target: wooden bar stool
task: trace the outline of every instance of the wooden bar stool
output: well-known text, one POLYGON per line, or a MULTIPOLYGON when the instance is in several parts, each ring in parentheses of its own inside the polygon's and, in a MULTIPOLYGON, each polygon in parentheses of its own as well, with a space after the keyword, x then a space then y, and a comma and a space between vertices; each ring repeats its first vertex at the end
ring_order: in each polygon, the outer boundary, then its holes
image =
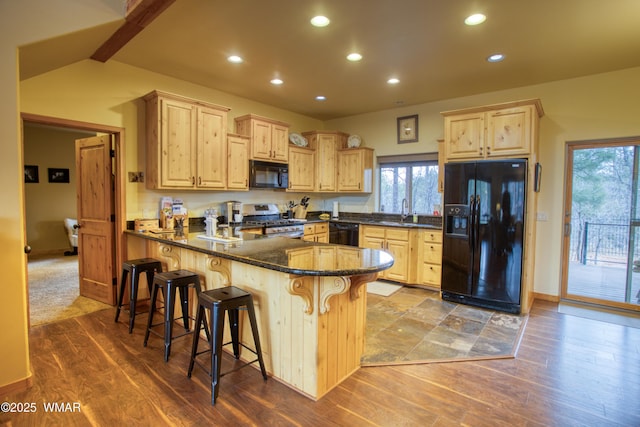
MULTIPOLYGON (((187 270, 174 270, 176 271, 162 272, 154 275, 153 283, 147 328, 144 340, 144 345, 146 348, 150 332, 164 339, 165 350, 164 359, 166 363, 170 357, 171 343, 173 340, 192 333, 189 327, 189 316, 188 289, 193 288, 198 296, 201 289, 200 280, 198 274, 187 270), (177 336, 173 336, 173 322, 178 319, 174 319, 176 290, 179 290, 182 313, 182 318, 186 332, 177 336), (156 304, 158 291, 163 292, 164 300, 164 317, 161 323, 153 324, 153 316, 156 309, 156 304), (164 324, 164 333, 161 334, 151 328, 164 324)), ((195 329, 199 332, 199 323, 195 329)))
POLYGON ((211 352, 211 365, 208 373, 211 378, 211 401, 213 406, 218 396, 220 377, 259 361, 262 376, 266 382, 267 375, 263 360, 258 331, 252 295, 239 288, 231 286, 200 292, 199 297, 199 305, 196 317, 196 329, 200 328, 201 322, 207 332, 205 310, 209 310, 211 330, 210 329, 209 349, 198 352, 199 333, 194 334, 193 339, 191 357, 187 375, 190 379, 197 355, 211 352), (221 374, 222 347, 232 343, 234 358, 239 359, 239 351, 240 345, 256 355, 257 359, 244 363, 242 366, 221 374), (241 308, 247 310, 254 342, 255 350, 248 347, 239 341, 239 312, 241 308), (224 315, 227 311, 230 325, 231 341, 223 344, 224 315))
POLYGON ((120 313, 123 306, 123 301, 127 283, 127 278, 130 272, 131 276, 129 291, 129 333, 131 334, 134 326, 135 316, 143 312, 136 312, 136 307, 137 301, 139 277, 145 272, 150 295, 153 281, 154 274, 162 271, 162 266, 160 261, 152 258, 141 258, 143 259, 128 260, 123 262, 123 264, 118 301, 115 317, 115 322, 118 322, 120 313))

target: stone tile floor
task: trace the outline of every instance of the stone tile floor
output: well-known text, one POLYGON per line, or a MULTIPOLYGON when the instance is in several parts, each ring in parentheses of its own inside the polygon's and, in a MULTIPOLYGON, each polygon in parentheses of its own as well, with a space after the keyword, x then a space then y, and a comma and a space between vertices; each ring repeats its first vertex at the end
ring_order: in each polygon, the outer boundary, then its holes
POLYGON ((442 301, 438 292, 418 288, 404 287, 387 297, 367 293, 367 320, 365 353, 362 359, 362 366, 439 362, 514 357, 526 320, 526 316, 500 312, 442 301))

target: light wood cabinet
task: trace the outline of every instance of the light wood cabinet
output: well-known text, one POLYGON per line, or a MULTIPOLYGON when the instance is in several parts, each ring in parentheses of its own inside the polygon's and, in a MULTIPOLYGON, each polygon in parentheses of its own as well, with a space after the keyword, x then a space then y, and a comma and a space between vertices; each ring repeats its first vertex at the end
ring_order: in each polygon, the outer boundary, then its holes
POLYGON ((314 191, 315 187, 315 159, 316 155, 315 150, 305 147, 300 147, 293 145, 289 145, 288 186, 287 191, 314 191))
POLYGON ((518 157, 527 156, 536 151, 538 122, 543 113, 542 107, 539 99, 533 99, 452 111, 442 113, 445 119, 444 128, 444 161, 518 157))
POLYGON ((250 159, 257 160, 262 160, 283 163, 287 163, 289 151, 288 134, 289 124, 271 119, 251 114, 248 114, 234 119, 235 121, 236 133, 250 137, 250 159))
POLYGON ((329 225, 325 222, 317 223, 305 224, 304 229, 304 233, 303 240, 307 241, 329 243, 329 225))
POLYGON ((364 225, 360 227, 360 246, 365 248, 380 249, 387 251, 394 257, 394 265, 380 274, 380 278, 406 283, 410 282, 410 264, 413 251, 410 237, 411 231, 406 228, 394 227, 372 226, 364 225))
POLYGON ((346 147, 347 140, 349 135, 345 133, 337 131, 312 131, 301 134, 309 141, 309 147, 314 148, 316 152, 315 168, 316 184, 315 192, 337 192, 337 149, 346 147))
POLYGON ((418 273, 418 280, 419 284, 434 288, 440 289, 441 282, 442 260, 442 240, 443 236, 441 230, 421 230, 419 234, 419 241, 420 247, 418 253, 418 262, 419 266, 418 273))
POLYGON ((353 148, 351 149, 342 149, 338 150, 337 154, 338 192, 344 192, 370 193, 372 191, 373 171, 373 149, 369 148, 353 148))
POLYGON ((230 133, 227 136, 227 150, 228 154, 227 171, 227 188, 235 190, 248 190, 249 172, 249 164, 248 155, 249 137, 230 133))
POLYGON ((146 105, 147 157, 147 187, 154 189, 224 189, 226 185, 227 146, 226 141, 228 108, 158 91, 154 91, 144 97, 146 105))

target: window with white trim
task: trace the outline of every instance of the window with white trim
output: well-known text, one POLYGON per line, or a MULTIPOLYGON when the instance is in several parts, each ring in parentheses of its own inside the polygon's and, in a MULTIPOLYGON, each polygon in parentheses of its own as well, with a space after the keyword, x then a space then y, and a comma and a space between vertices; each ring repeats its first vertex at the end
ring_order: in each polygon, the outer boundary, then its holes
POLYGON ((408 206, 407 214, 415 213, 425 215, 431 215, 434 210, 434 205, 440 205, 442 198, 438 190, 438 170, 437 153, 430 153, 404 156, 382 156, 377 158, 380 181, 379 190, 379 211, 389 213, 402 213, 403 198, 407 200, 408 206))

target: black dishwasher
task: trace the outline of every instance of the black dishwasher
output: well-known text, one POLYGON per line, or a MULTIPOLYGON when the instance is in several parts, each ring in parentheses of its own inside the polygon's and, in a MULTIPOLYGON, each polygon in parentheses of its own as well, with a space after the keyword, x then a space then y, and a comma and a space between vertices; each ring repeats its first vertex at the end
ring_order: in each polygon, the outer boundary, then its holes
POLYGON ((329 242, 332 243, 358 247, 359 243, 359 224, 355 223, 340 223, 331 221, 329 227, 329 242))

